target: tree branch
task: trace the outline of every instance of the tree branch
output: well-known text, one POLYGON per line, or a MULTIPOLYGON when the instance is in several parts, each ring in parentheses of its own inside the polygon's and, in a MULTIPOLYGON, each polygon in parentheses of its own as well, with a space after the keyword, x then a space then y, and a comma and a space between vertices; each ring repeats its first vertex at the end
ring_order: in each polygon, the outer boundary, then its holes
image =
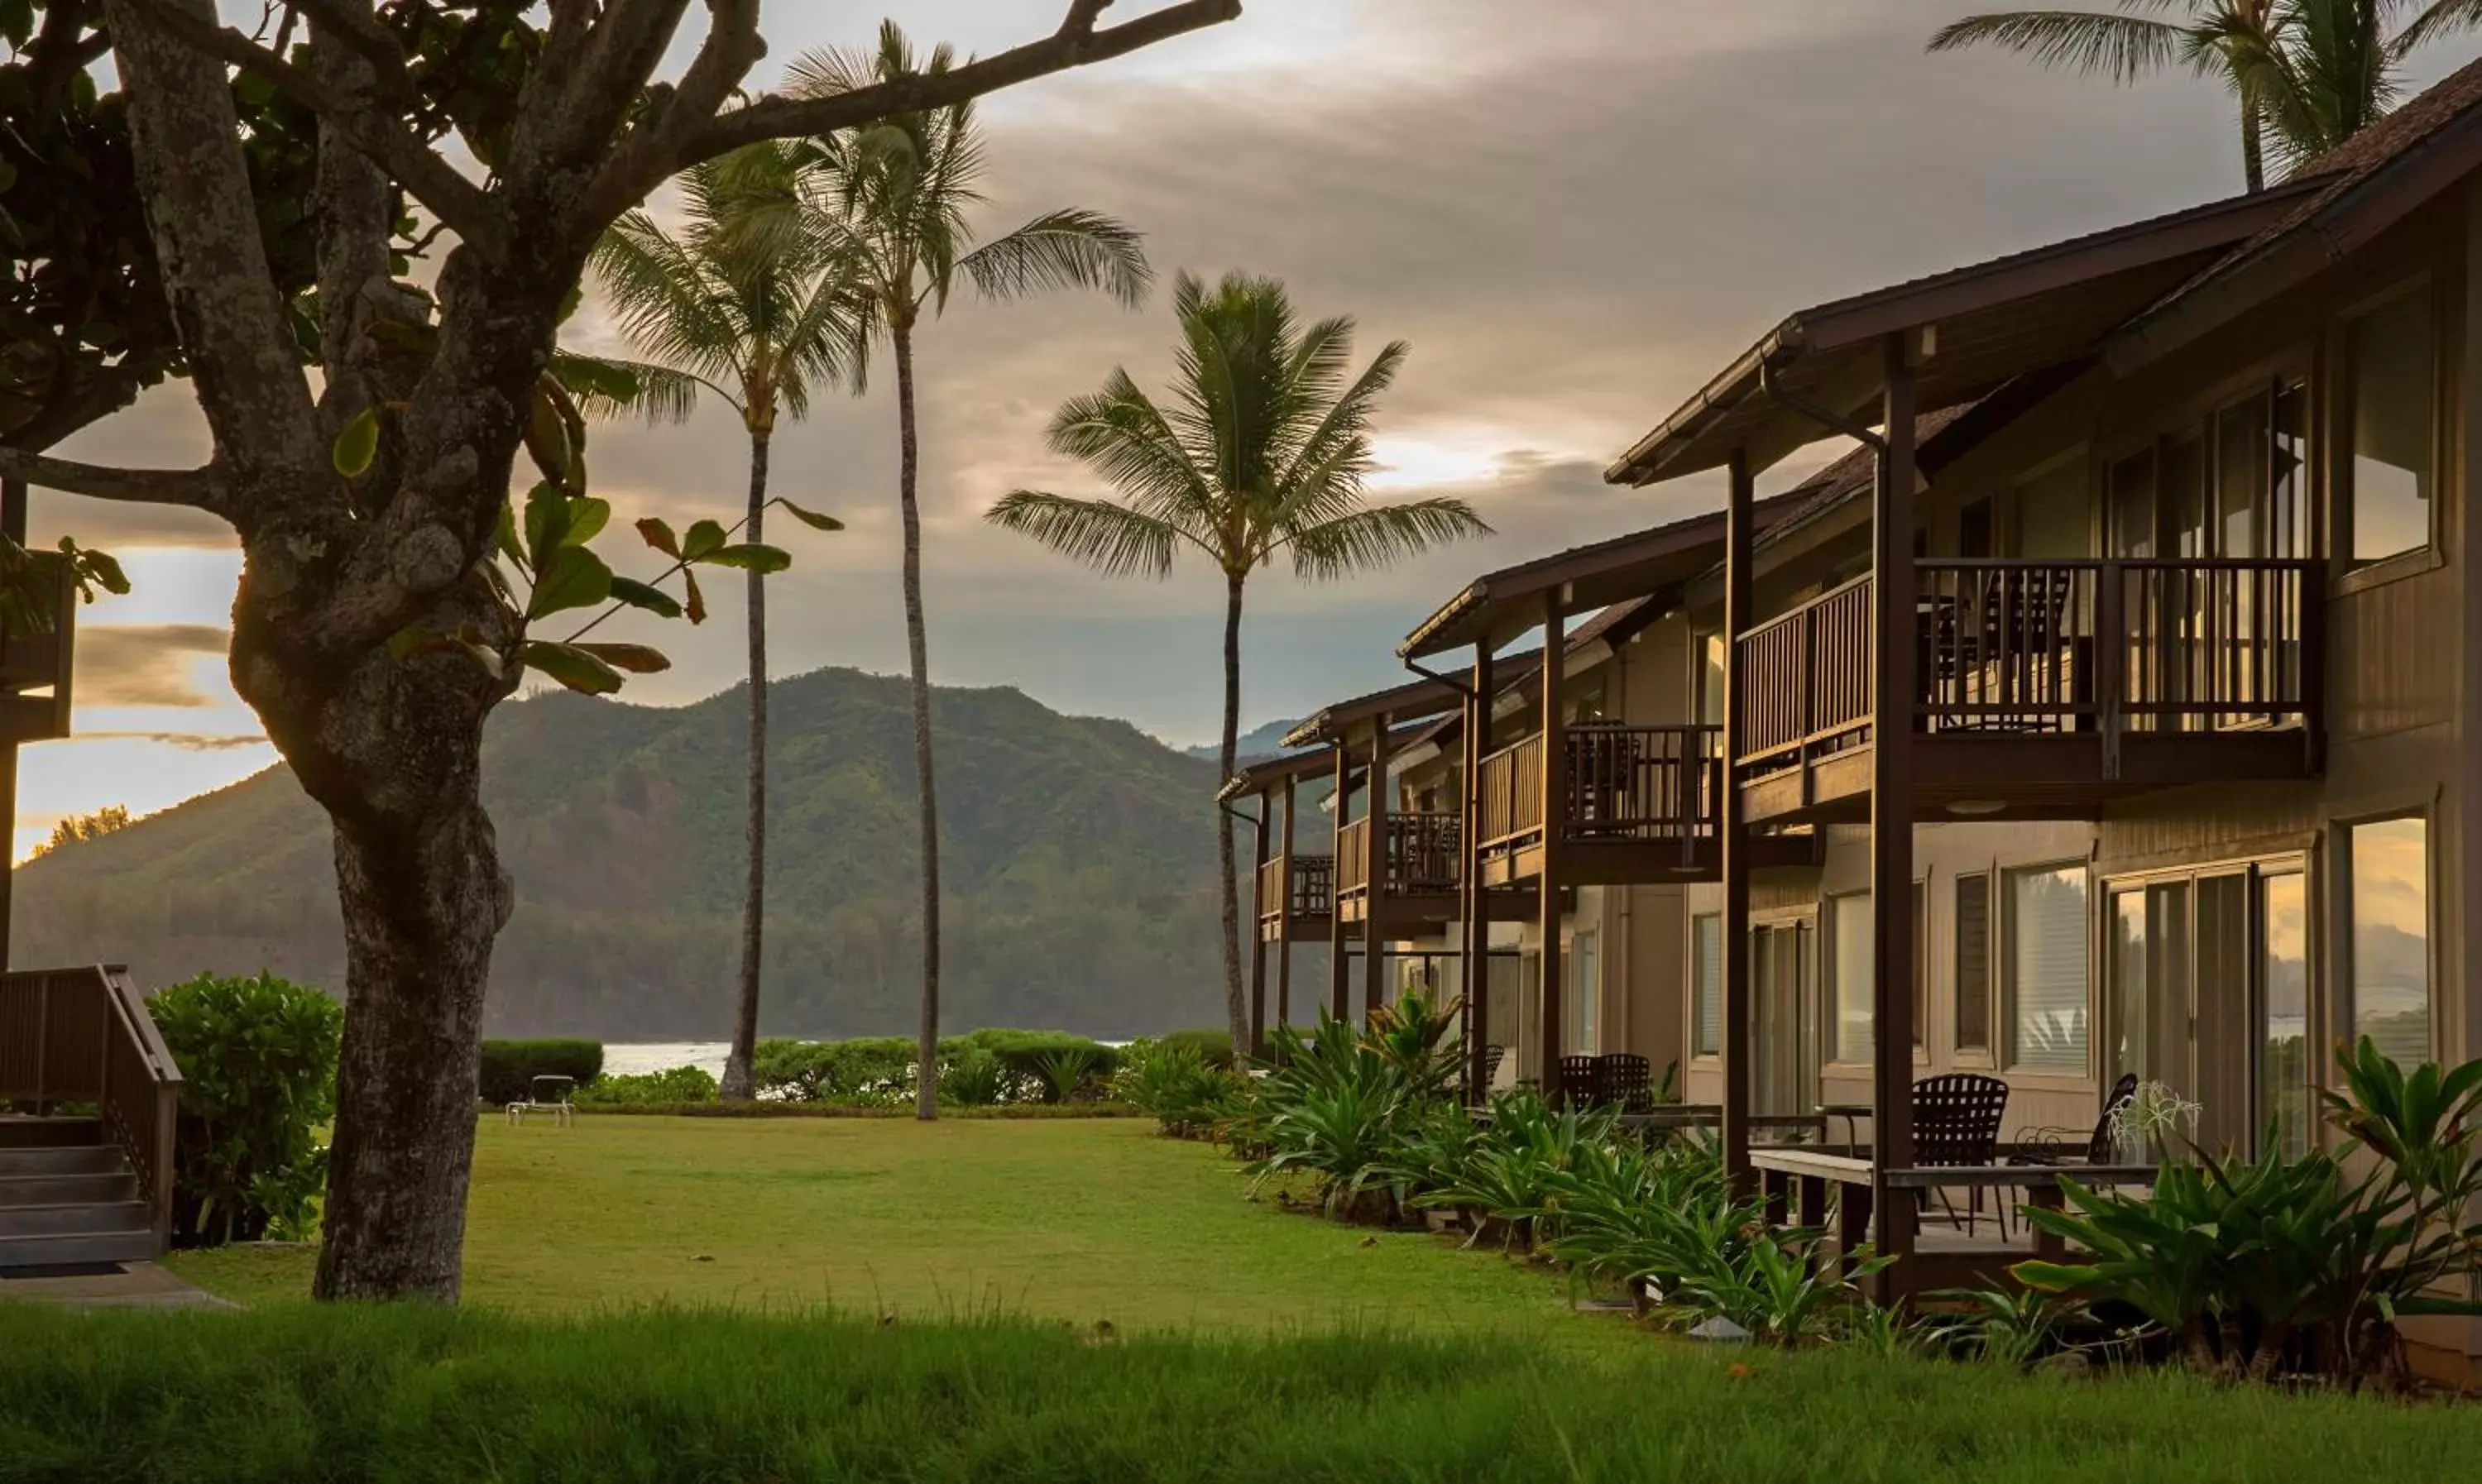
MULTIPOLYGON (((376 163, 461 238, 496 259, 506 244, 502 211, 488 194, 409 133, 396 119, 342 94, 233 28, 218 26, 181 7, 176 0, 132 0, 178 41, 266 80, 337 128, 356 149, 376 163)), ((344 8, 321 3, 319 12, 344 8)))
POLYGON ((323 31, 357 53, 378 71, 383 87, 408 96, 414 92, 404 52, 394 37, 369 9, 342 0, 282 0, 285 5, 308 16, 323 31))
POLYGON ((1063 26, 1052 35, 937 75, 917 75, 816 99, 775 94, 722 115, 688 138, 671 157, 653 162, 648 176, 619 184, 634 202, 676 171, 750 144, 772 139, 823 134, 871 123, 891 116, 938 109, 1069 68, 1112 59, 1240 16, 1243 0, 1186 0, 1114 27, 1094 30, 1103 0, 1072 0, 1063 26))
POLYGON ((226 486, 220 470, 212 464, 190 470, 135 470, 90 464, 0 446, 0 475, 40 488, 112 501, 185 506, 223 514, 226 486))
POLYGON ((650 119, 625 136, 602 165, 585 198, 585 219, 597 224, 616 219, 645 199, 646 189, 631 191, 632 183, 645 179, 651 168, 669 175, 662 164, 678 155, 689 139, 708 123, 767 50, 758 29, 758 0, 713 0, 709 33, 676 88, 650 119))

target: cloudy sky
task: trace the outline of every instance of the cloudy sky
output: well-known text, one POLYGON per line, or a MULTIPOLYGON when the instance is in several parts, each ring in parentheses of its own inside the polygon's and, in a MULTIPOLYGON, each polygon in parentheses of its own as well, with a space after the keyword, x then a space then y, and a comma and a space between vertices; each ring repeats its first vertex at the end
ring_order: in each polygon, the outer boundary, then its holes
MULTIPOLYGON (((1305 313, 1356 315, 1367 353, 1403 338, 1413 354, 1380 421, 1381 491, 1470 496, 1500 534, 1388 573, 1321 590, 1272 573, 1252 589, 1244 719, 1261 721, 1397 679, 1393 643, 1474 572, 1651 522, 1718 491, 1625 492, 1600 485, 1604 464, 1783 314, 1805 305, 2237 191, 2240 166, 2228 102, 2213 84, 2177 76, 2128 90, 2041 72, 2009 56, 1924 56, 1922 40, 1969 0, 1250 0, 1244 19, 1120 63, 1033 84, 987 104, 992 170, 981 227, 997 232, 1054 205, 1096 207, 1138 225, 1160 272, 1245 269, 1283 278, 1305 313)), ((1169 370, 1169 309, 1061 297, 1000 308, 960 300, 920 340, 932 665, 941 684, 1016 686, 1063 711, 1118 716, 1176 743, 1211 738, 1217 717, 1220 583, 1193 570, 1165 584, 1106 582, 979 521, 990 500, 1017 486, 1101 492, 1042 446, 1047 413, 1122 363, 1151 386, 1169 370)), ((75 738, 25 751, 18 849, 65 813, 119 803, 144 813, 251 774, 274 759, 224 676, 221 651, 239 555, 214 521, 38 493, 35 535, 69 532, 120 554, 138 588, 83 615, 75 738)), ((864 397, 831 396, 775 443, 775 489, 851 522, 842 536, 791 535, 798 566, 771 590, 773 666, 781 675, 832 665, 900 671, 893 401, 880 382, 864 397)), ((598 431, 595 482, 622 517, 726 515, 740 506, 745 448, 729 415, 706 414, 685 429, 598 431)), ((887 8, 916 36, 986 52, 1054 27, 1062 0, 767 0, 772 57, 866 40, 887 8)), ((64 450, 109 462, 192 464, 206 451, 186 389, 172 386, 64 450)), ((735 680, 742 642, 728 603, 702 629, 648 624, 677 668, 630 684, 632 701, 679 704, 735 680)), ((2462 43, 2418 58, 2417 83, 2471 56, 2462 43)), ((623 350, 590 307, 577 326, 589 348, 623 350)))

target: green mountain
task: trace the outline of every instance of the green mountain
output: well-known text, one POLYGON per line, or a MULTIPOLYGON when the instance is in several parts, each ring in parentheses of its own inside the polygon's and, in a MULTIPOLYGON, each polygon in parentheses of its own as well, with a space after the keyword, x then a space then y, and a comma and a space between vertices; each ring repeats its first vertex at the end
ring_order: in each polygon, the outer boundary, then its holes
MULTIPOLYGON (((937 695, 943 838, 943 1021, 957 1028, 1004 1023, 1121 1036, 1220 1021, 1210 764, 1186 757, 1120 721, 1061 716, 1013 689, 941 689, 937 695)), ((488 1020, 494 1034, 593 1034, 615 1040, 723 1039, 728 1030, 741 874, 744 694, 740 686, 685 708, 650 708, 555 692, 501 706, 486 742, 486 796, 520 903, 496 949, 488 1020)), ((903 680, 833 669, 773 686, 766 1033, 810 1036, 906 1033, 913 1027, 919 975, 910 708, 903 680)), ((205 970, 276 972, 341 988, 344 962, 326 819, 280 767, 97 839, 62 848, 20 870, 14 914, 18 963, 126 962, 150 986, 205 970)))

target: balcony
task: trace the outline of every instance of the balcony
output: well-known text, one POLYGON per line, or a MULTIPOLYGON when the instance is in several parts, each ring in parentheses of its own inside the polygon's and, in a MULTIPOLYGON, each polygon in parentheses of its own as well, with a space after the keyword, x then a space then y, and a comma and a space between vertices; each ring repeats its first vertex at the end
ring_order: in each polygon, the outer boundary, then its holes
MULTIPOLYGON (((1589 724, 1563 729, 1565 767, 1557 839, 1561 885, 1591 885, 1712 878, 1718 869, 1721 732, 1716 727, 1589 724)), ((1545 854, 1544 737, 1539 732, 1482 759, 1480 778, 1480 850, 1485 886, 1505 886, 1541 877, 1545 854)))
POLYGON ((1281 855, 1258 864, 1256 900, 1261 937, 1268 940, 1293 936, 1286 929, 1287 918, 1295 926, 1310 924, 1323 932, 1333 910, 1335 861, 1333 856, 1295 854, 1288 858, 1281 855))
MULTIPOLYGON (((1915 804, 1973 815, 2088 818, 2110 798, 2190 782, 2308 779, 2319 771, 2323 696, 2323 562, 2274 559, 1917 562, 1914 611, 1915 804)), ((1870 783, 1873 581, 1865 576, 1744 634, 1737 642, 1750 695, 1734 774, 1754 822, 1787 823, 1864 816, 1870 783)))
MULTIPOLYGON (((1391 911, 1390 915, 1448 920, 1456 915, 1460 872, 1461 822, 1456 814, 1440 811, 1389 812, 1384 819, 1386 846, 1380 894, 1383 903, 1408 911, 1391 911)), ((1348 921, 1364 921, 1370 914, 1374 870, 1371 822, 1367 817, 1340 826, 1337 836, 1336 904, 1338 912, 1348 921)))

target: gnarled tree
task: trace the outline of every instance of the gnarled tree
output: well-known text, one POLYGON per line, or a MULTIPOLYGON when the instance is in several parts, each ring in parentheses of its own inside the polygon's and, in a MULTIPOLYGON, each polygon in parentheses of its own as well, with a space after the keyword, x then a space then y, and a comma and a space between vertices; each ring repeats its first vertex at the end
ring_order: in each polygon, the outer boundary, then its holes
POLYGON ((1052 34, 953 69, 816 99, 745 93, 762 52, 758 0, 710 0, 705 37, 677 75, 657 79, 686 0, 551 0, 546 13, 508 0, 290 0, 306 40, 284 50, 220 24, 211 0, 103 0, 102 12, 127 107, 134 179, 181 356, 213 439, 213 458, 195 470, 121 470, 0 448, 0 474, 99 498, 181 504, 218 515, 238 532, 246 563, 234 612, 231 676, 304 788, 330 815, 347 949, 348 1014, 318 1293, 324 1297, 457 1296, 474 1124, 476 1049, 492 941, 514 904, 479 795, 482 724, 526 662, 582 668, 574 654, 530 662, 521 621, 552 608, 543 586, 583 564, 543 565, 592 533, 591 502, 529 497, 523 535, 503 537, 519 447, 559 470, 562 429, 542 411, 556 329, 596 241, 673 173, 753 142, 853 129, 1115 56, 1237 15, 1240 0, 1181 0, 1105 27, 1106 0, 1071 0, 1052 34), (295 297, 266 245, 257 192, 235 99, 237 75, 312 119, 313 293, 295 297), (452 241, 430 294, 408 282, 396 246, 399 196, 452 241), (536 588, 522 606, 489 575, 495 543, 532 558, 536 588), (483 168, 464 170, 445 150, 452 134, 483 168))

